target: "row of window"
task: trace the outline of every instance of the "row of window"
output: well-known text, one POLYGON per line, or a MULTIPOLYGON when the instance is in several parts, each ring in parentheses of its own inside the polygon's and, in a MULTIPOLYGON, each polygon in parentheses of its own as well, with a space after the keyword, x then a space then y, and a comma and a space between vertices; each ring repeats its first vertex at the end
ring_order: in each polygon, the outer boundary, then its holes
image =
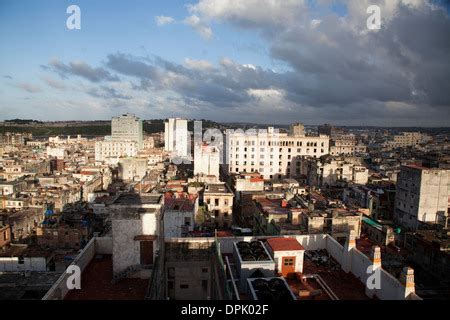
MULTIPOLYGON (((238 159, 240 158, 238 153, 234 154, 235 153, 231 153, 230 156, 230 158, 234 158, 238 159)), ((260 159, 264 159, 265 157, 265 155, 264 154, 260 154, 259 157, 260 159)), ((286 159, 291 159, 292 157, 293 156, 289 154, 284 156, 288 158, 286 159)), ((270 159, 274 159, 274 155, 270 153, 269 157, 270 159)), ((251 159, 255 159, 255 154, 251 154, 250 157, 251 159)), ((310 149, 308 147, 306 150, 306 154, 308 154, 310 153, 310 149)), ((317 154, 317 149, 315 148, 311 152, 317 154)), ((246 159, 247 159, 248 154, 243 154, 243 158, 246 159)), ((284 155, 280 154, 277 158, 282 159, 284 155)), ((324 153, 324 149, 320 149, 320 153, 324 153)), ((299 150, 296 152, 301 153, 301 151, 300 149, 296 149, 299 150)), ((240 150, 236 150, 237 152, 240 150)))
MULTIPOLYGON (((293 141, 268 141, 267 145, 270 146, 283 146, 281 147, 295 146, 299 147, 303 146, 303 141, 297 141, 296 145, 293 141)), ((305 143, 305 146, 310 147, 317 147, 319 142, 315 142, 309 141, 305 143)), ((244 141, 243 146, 254 146, 256 145, 255 141, 244 141)), ((230 145, 240 146, 239 140, 233 141, 235 140, 231 140, 230 145)), ((266 145, 266 141, 260 141, 259 145, 261 146, 265 146, 266 145)), ((325 142, 321 142, 319 146, 324 147, 325 146, 325 142)))
MULTIPOLYGON (((266 171, 272 173, 274 172, 274 169, 272 168, 271 167, 269 171, 269 168, 260 167, 259 169, 255 168, 250 168, 250 172, 260 172, 258 173, 264 174, 266 171)), ((241 168, 237 167, 235 168, 231 167, 230 170, 230 172, 234 172, 233 171, 237 173, 242 172, 247 172, 247 169, 245 168, 241 168)), ((300 168, 296 168, 295 173, 298 175, 300 175, 300 168)), ((283 169, 279 167, 278 172, 279 173, 283 173, 283 169)), ((290 168, 287 168, 286 171, 287 174, 290 174, 290 168)))

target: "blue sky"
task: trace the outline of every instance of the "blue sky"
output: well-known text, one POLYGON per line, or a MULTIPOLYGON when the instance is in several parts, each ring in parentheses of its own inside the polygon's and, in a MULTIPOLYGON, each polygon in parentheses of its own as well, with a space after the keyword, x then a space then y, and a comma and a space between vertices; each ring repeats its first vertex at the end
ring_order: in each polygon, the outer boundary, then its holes
POLYGON ((137 55, 155 55, 163 57, 168 60, 181 63, 186 57, 214 61, 226 56, 243 63, 253 63, 270 67, 274 67, 273 61, 260 52, 266 50, 263 42, 252 32, 244 32, 218 24, 215 30, 215 38, 207 42, 180 22, 163 28, 158 27, 155 22, 155 16, 166 15, 182 20, 186 15, 185 7, 189 2, 176 0, 166 1, 123 0, 115 1, 103 0, 71 1, 0 0, 0 37, 3 42, 0 65, 4 74, 13 74, 27 78, 31 77, 30 71, 37 73, 40 65, 47 63, 50 57, 58 57, 62 60, 80 59, 99 64, 109 52, 131 52, 137 55), (82 30, 68 30, 65 25, 67 17, 66 8, 72 4, 77 4, 81 10, 82 30))
POLYGON ((425 0, 394 0, 398 5, 382 8, 383 29, 377 33, 365 32, 366 7, 360 4, 366 0, 324 0, 246 1, 194 0, 190 1, 98 0, 75 1, 47 0, 0 0, 0 38, 2 43, 0 55, 0 119, 31 118, 42 120, 90 119, 107 119, 121 112, 132 111, 144 118, 160 118, 178 116, 226 121, 249 121, 265 123, 288 123, 295 120, 310 123, 415 125, 425 107, 430 117, 424 125, 446 125, 449 97, 441 92, 449 65, 443 57, 448 44, 444 36, 449 30, 448 12, 432 6, 425 0), (81 10, 81 30, 66 29, 67 6, 77 4, 81 10), (411 44, 404 30, 416 27, 415 21, 421 21, 424 47, 411 44), (408 67, 412 62, 407 59, 434 55, 438 60, 415 71, 408 67), (396 45, 406 47, 412 54, 399 57, 393 43, 402 41, 396 45), (158 16, 170 17, 171 24, 159 25, 155 21, 158 16), (369 82, 363 87, 360 72, 366 72, 369 82), (379 64, 372 72, 374 61, 379 64), (208 38, 203 31, 211 32, 208 38))

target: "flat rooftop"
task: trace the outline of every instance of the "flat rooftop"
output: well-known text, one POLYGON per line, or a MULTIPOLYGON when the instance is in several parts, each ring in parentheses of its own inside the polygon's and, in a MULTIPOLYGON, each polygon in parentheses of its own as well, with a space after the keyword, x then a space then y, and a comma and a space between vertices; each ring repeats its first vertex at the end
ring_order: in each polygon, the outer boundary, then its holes
POLYGON ((49 250, 43 249, 37 246, 19 245, 14 244, 9 246, 5 249, 0 251, 0 257, 45 257, 45 258, 49 257, 53 255, 53 251, 49 250))
POLYGON ((5 272, 0 274, 0 300, 41 300, 46 293, 62 274, 59 272, 30 272, 25 278, 23 272, 5 272))
MULTIPOLYGON (((340 300, 370 300, 370 298, 366 296, 364 284, 351 273, 344 272, 339 264, 331 258, 327 257, 327 261, 318 263, 311 260, 305 255, 303 272, 305 275, 312 274, 316 274, 320 276, 340 300)), ((326 250, 318 250, 325 256, 327 254, 326 250)))
POLYGON ((212 193, 224 193, 222 194, 231 193, 232 195, 232 192, 228 186, 227 184, 208 184, 207 189, 206 188, 204 192, 205 194, 212 193))
POLYGON ((70 290, 64 299, 67 300, 144 300, 146 293, 149 283, 149 279, 131 278, 122 279, 115 284, 111 283, 113 277, 112 256, 110 255, 96 255, 91 261, 82 274, 81 279, 81 290, 70 290))
POLYGON ((154 204, 158 204, 161 202, 162 196, 161 194, 148 194, 142 193, 144 194, 134 193, 124 193, 119 195, 119 197, 115 200, 113 204, 118 205, 137 205, 154 204))

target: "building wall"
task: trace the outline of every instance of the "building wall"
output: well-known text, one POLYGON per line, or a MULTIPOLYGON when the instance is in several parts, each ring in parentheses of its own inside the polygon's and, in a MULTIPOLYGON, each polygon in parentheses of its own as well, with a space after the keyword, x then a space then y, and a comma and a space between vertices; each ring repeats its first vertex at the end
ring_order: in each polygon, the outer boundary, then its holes
POLYGON ((304 251, 298 251, 300 250, 292 251, 277 251, 273 253, 274 252, 270 249, 270 245, 268 249, 270 251, 274 258, 273 258, 275 262, 275 270, 277 273, 281 273, 282 271, 283 257, 290 257, 295 256, 295 272, 299 272, 302 273, 303 269, 304 251))
POLYGON ((147 158, 123 158, 119 160, 119 178, 125 181, 139 181, 146 175, 147 171, 147 158))
POLYGON ((10 226, 8 225, 4 225, 6 226, 0 227, 0 249, 8 245, 11 241, 11 233, 10 226))
MULTIPOLYGON (((156 214, 141 214, 141 219, 128 219, 124 220, 120 219, 113 219, 112 222, 113 248, 113 269, 114 273, 120 272, 133 265, 140 265, 140 241, 133 240, 135 236, 144 235, 158 235, 158 228, 156 214)), ((158 248, 158 239, 153 242, 153 255, 155 259, 155 254, 158 248)))
POLYGON ((306 175, 308 184, 312 186, 316 186, 320 187, 325 185, 334 186, 339 181, 344 181, 361 184, 367 184, 369 175, 367 168, 358 164, 359 160, 356 158, 338 158, 324 161, 309 157, 307 158, 300 159, 300 173, 306 175))
POLYGON ((424 222, 435 223, 437 214, 444 213, 448 210, 448 202, 450 183, 449 174, 450 170, 440 169, 431 169, 411 167, 402 167, 397 182, 397 186, 395 204, 395 214, 394 218, 396 222, 409 229, 416 229, 419 221, 424 222))
POLYGON ((143 128, 142 121, 133 114, 125 114, 119 117, 113 117, 111 123, 111 137, 113 141, 128 141, 137 143, 137 149, 139 150, 143 148, 143 128))
POLYGON ((247 134, 235 132, 228 134, 227 141, 228 139, 227 157, 228 169, 230 173, 248 172, 259 172, 266 179, 279 178, 288 176, 293 177, 300 174, 296 169, 296 163, 301 156, 312 156, 319 157, 329 153, 329 136, 290 136, 286 134, 277 133, 273 133, 274 128, 268 128, 268 130, 262 130, 253 134, 247 134))
POLYGON ((0 257, 0 272, 21 272, 25 271, 42 272, 48 271, 47 265, 47 261, 45 257, 23 257, 23 263, 19 263, 19 257, 0 257))
MULTIPOLYGON (((110 252, 105 248, 109 247, 112 248, 112 242, 108 245, 104 242, 110 242, 112 238, 92 238, 85 247, 72 262, 69 266, 78 266, 82 273, 93 258, 94 258, 95 254, 112 254, 112 249, 110 252), (97 247, 97 241, 103 242, 97 247), (100 250, 96 252, 97 248, 100 248, 100 250)), ((43 300, 62 300, 68 292, 67 283, 68 278, 73 274, 64 272, 52 286, 42 299, 43 300)))
POLYGON ((211 261, 183 261, 183 263, 175 262, 168 262, 166 266, 167 272, 167 292, 170 299, 181 300, 206 300, 210 298, 211 294, 211 261))
POLYGON ((109 163, 116 163, 119 157, 133 157, 137 155, 138 149, 138 145, 136 142, 128 141, 108 141, 97 141, 95 144, 95 161, 100 162, 105 161, 109 163), (113 158, 111 160, 107 158, 113 158))
POLYGON ((204 201, 207 205, 208 211, 213 212, 217 210, 215 221, 217 222, 220 227, 227 226, 231 226, 232 220, 233 194, 212 194, 204 193, 204 201), (218 199, 218 205, 215 204, 218 199))
POLYGON ((211 175, 219 177, 220 154, 218 149, 214 146, 202 145, 200 146, 196 146, 194 150, 194 175, 211 175))
POLYGON ((187 120, 178 118, 169 118, 165 125, 165 131, 164 135, 165 141, 165 150, 172 153, 173 156, 186 157, 190 154, 190 139, 187 124, 187 120))
POLYGON ((189 231, 193 231, 194 227, 195 217, 194 210, 192 211, 165 210, 164 215, 164 237, 167 238, 178 237, 182 237, 183 230, 189 231), (190 226, 183 228, 185 225, 185 218, 190 218, 190 226))

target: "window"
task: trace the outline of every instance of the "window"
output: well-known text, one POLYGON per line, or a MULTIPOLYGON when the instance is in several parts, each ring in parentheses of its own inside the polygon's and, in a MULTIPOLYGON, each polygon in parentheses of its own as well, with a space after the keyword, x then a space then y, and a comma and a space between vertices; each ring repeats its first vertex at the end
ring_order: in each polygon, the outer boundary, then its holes
POLYGON ((284 261, 284 266, 293 266, 294 264, 294 259, 292 258, 285 258, 284 261))
POLYGON ((185 284, 181 284, 180 287, 180 289, 188 289, 189 287, 189 285, 185 284))
POLYGON ((202 268, 202 273, 208 273, 208 268, 202 268))
POLYGON ((214 202, 215 200, 215 206, 219 206, 219 199, 215 199, 214 202))
POLYGON ((24 257, 23 256, 19 256, 18 259, 18 264, 24 264, 24 257))

